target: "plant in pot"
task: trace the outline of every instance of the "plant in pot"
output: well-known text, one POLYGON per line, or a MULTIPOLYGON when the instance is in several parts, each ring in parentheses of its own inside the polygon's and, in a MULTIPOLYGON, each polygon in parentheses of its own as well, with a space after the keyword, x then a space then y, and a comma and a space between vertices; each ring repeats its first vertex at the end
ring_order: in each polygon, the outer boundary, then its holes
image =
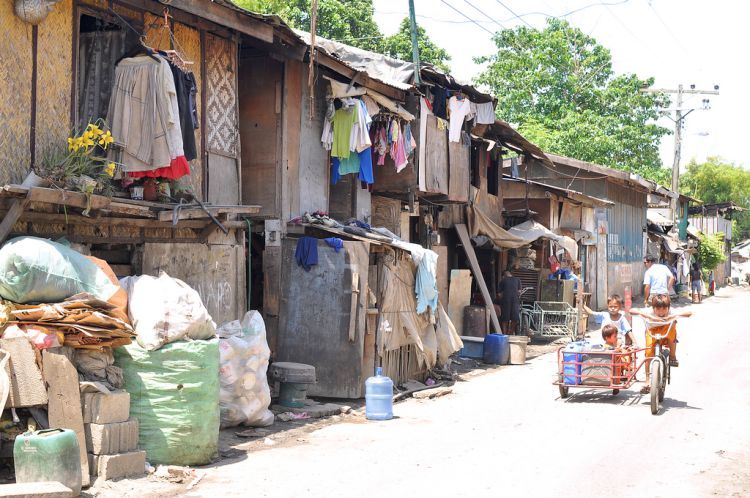
POLYGON ((105 131, 106 127, 101 119, 93 123, 89 123, 83 132, 79 134, 74 133, 68 140, 67 148, 57 150, 46 156, 33 173, 47 183, 57 187, 80 191, 86 194, 88 199, 87 207, 82 214, 88 217, 90 209, 90 196, 95 193, 110 196, 114 193, 111 181, 115 173, 116 164, 108 159, 104 154, 114 141, 110 131, 105 131))

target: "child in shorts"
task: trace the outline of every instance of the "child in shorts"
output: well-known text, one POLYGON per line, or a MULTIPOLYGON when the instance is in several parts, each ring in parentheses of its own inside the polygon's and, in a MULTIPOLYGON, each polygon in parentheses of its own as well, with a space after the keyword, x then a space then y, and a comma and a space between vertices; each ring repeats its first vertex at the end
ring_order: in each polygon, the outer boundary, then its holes
POLYGON ((617 353, 623 354, 613 354, 613 380, 619 383, 624 382, 625 378, 629 373, 631 369, 632 360, 631 347, 624 344, 619 335, 617 327, 611 323, 602 327, 602 337, 605 343, 605 349, 613 350, 617 353))
POLYGON ((584 309, 588 315, 596 317, 600 319, 602 323, 602 332, 607 324, 611 324, 615 326, 618 332, 618 340, 625 345, 637 346, 630 324, 622 311, 623 302, 621 297, 616 294, 611 294, 608 299, 608 311, 598 312, 594 311, 584 304, 584 309))
MULTIPOLYGON (((679 367, 679 362, 676 356, 676 352, 677 336, 675 319, 679 317, 691 317, 692 311, 682 311, 671 313, 671 298, 667 295, 654 295, 651 301, 652 312, 634 309, 630 313, 635 316, 640 316, 649 322, 656 322, 656 324, 652 324, 647 328, 654 334, 665 334, 670 352, 669 363, 670 367, 679 367), (665 323, 661 326, 659 322, 665 323)), ((646 338, 646 349, 645 353, 647 358, 651 358, 654 356, 656 340, 647 331, 646 338)), ((641 391, 644 395, 649 392, 650 368, 650 361, 646 361, 646 384, 641 391)))

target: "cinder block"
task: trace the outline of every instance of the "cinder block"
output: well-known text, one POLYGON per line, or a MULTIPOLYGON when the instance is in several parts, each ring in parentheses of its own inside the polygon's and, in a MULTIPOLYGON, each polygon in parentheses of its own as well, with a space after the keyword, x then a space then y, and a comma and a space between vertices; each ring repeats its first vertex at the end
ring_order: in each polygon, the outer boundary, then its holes
POLYGON ((93 476, 98 476, 106 480, 128 477, 132 477, 141 475, 145 473, 145 469, 146 455, 145 451, 135 451, 113 455, 97 455, 89 454, 89 466, 93 476))
POLYGON ((33 482, 31 483, 19 483, 0 485, 0 498, 10 497, 17 498, 69 498, 73 496, 73 491, 69 488, 59 482, 33 482))
POLYGON ((82 398, 84 423, 106 424, 127 421, 129 417, 130 399, 130 394, 123 390, 119 390, 106 394, 97 392, 93 393, 88 392, 83 394, 82 398))
POLYGON ((91 423, 85 424, 85 429, 86 443, 88 452, 98 455, 105 454, 117 454, 131 451, 136 449, 138 441, 138 419, 132 419, 125 422, 112 423, 108 424, 97 424, 91 423))

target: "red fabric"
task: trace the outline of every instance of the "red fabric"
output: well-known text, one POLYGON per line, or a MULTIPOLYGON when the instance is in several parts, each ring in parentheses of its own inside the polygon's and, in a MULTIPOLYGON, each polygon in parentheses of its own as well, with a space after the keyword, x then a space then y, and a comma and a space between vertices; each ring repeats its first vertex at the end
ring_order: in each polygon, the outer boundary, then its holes
POLYGON ((174 180, 190 174, 190 167, 184 155, 176 158, 171 160, 170 166, 147 171, 135 172, 127 172, 128 176, 135 178, 142 178, 146 177, 153 178, 165 178, 174 180))

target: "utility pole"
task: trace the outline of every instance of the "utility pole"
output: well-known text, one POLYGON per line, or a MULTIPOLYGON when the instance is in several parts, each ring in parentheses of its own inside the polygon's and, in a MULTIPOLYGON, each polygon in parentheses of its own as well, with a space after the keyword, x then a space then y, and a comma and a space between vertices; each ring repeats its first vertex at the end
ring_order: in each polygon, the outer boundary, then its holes
MULTIPOLYGON (((708 95, 719 95, 719 86, 715 84, 713 90, 697 90, 694 85, 690 85, 690 89, 685 89, 682 84, 679 84, 677 89, 644 89, 643 92, 652 93, 658 93, 677 94, 676 100, 675 117, 668 116, 675 124, 674 154, 673 158, 671 190, 676 193, 679 193, 679 170, 681 158, 682 136, 682 130, 684 126, 684 121, 687 116, 697 108, 683 109, 683 94, 708 95)), ((671 199, 673 221, 677 222, 678 199, 671 199)), ((708 98, 703 98, 701 110, 710 110, 710 102, 708 98)))
POLYGON ((419 57, 419 52, 417 38, 417 30, 414 0, 409 0, 410 26, 413 58, 413 62, 415 65, 415 84, 421 84, 421 69, 419 57))

